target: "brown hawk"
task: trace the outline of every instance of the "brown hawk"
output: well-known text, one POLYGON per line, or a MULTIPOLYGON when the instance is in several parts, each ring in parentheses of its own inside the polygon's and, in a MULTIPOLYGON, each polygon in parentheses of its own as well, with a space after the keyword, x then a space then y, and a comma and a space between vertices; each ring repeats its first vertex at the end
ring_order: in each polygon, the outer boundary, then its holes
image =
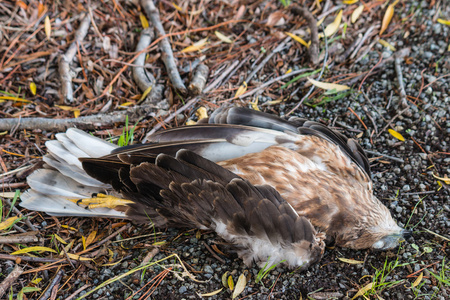
POLYGON ((28 177, 29 190, 22 195, 22 207, 42 211, 55 216, 96 216, 126 218, 141 222, 152 222, 157 226, 192 227, 215 230, 221 237, 235 245, 241 258, 249 265, 255 260, 261 267, 269 260, 269 265, 285 260, 288 265, 306 267, 321 258, 325 242, 335 241, 335 245, 357 249, 371 248, 384 250, 396 247, 409 232, 398 226, 385 206, 374 196, 368 160, 363 150, 357 142, 321 124, 297 118, 288 121, 262 112, 236 107, 216 110, 207 121, 197 125, 170 129, 154 134, 148 144, 119 147, 73 128, 56 135, 57 140, 45 142, 49 153, 43 158, 47 168, 38 170, 28 177), (99 193, 95 198, 90 195, 99 193))

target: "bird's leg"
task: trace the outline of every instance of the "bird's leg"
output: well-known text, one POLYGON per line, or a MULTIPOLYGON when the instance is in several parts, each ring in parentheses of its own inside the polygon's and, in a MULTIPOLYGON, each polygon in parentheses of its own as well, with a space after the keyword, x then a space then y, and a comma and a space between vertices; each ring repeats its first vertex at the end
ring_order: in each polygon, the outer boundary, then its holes
POLYGON ((85 205, 85 209, 89 209, 102 208, 100 207, 113 209, 119 206, 125 206, 134 202, 130 200, 119 198, 113 196, 100 193, 94 193, 91 198, 75 199, 70 199, 70 201, 74 202, 78 205, 85 205))

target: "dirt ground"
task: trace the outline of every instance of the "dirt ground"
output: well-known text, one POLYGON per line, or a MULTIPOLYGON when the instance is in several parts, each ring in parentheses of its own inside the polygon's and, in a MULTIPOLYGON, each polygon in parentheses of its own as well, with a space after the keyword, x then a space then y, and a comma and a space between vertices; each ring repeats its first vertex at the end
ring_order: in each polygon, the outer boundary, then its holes
POLYGON ((34 299, 161 299, 233 298, 230 281, 236 285, 240 276, 246 280, 243 290, 235 298, 264 299, 346 299, 363 295, 368 299, 448 299, 450 292, 450 268, 448 243, 450 239, 450 39, 450 4, 446 1, 300 1, 294 2, 309 12, 314 23, 299 15, 284 1, 231 1, 209 0, 155 2, 167 43, 161 47, 161 33, 146 41, 145 33, 154 29, 149 1, 4 1, 0 2, 0 159, 1 173, 0 288, 7 284, 3 297, 34 299), (359 141, 370 157, 376 196, 388 207, 400 226, 413 230, 414 236, 395 250, 382 252, 336 248, 327 248, 321 261, 305 272, 298 272, 278 266, 257 280, 259 269, 246 267, 213 232, 161 230, 120 220, 93 218, 58 218, 22 209, 16 196, 27 188, 26 176, 39 167, 46 150, 44 143, 66 128, 75 126, 118 143, 124 127, 136 125, 132 143, 141 142, 150 131, 199 121, 198 108, 205 107, 208 115, 222 105, 246 106, 282 116, 300 116, 326 124, 359 141), (205 89, 198 97, 190 87, 200 64, 209 68, 205 89), (168 48, 172 49, 179 75, 173 75, 168 48), (310 35, 319 19, 317 45, 310 35), (19 269, 24 272, 16 278, 10 274, 19 269), (301 40, 312 42, 308 49, 301 40), (308 77, 320 82, 313 86, 308 77), (319 83, 340 84, 329 87, 319 83), (13 257, 10 253, 25 249, 13 257))

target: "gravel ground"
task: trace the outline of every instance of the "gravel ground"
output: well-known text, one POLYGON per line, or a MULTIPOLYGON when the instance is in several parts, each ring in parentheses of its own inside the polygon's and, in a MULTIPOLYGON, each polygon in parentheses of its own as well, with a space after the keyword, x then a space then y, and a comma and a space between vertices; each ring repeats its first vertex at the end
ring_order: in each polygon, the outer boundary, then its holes
MULTIPOLYGON (((406 95, 411 96, 408 110, 401 114, 399 86, 394 64, 391 60, 369 75, 361 87, 367 97, 358 92, 360 80, 348 97, 322 105, 303 105, 294 113, 299 116, 329 124, 358 139, 365 149, 381 154, 370 154, 376 196, 384 202, 400 225, 415 231, 413 237, 399 248, 389 252, 360 251, 338 248, 327 248, 321 262, 302 273, 277 267, 266 275, 259 284, 254 282, 259 269, 247 267, 212 233, 169 230, 158 235, 155 241, 167 241, 152 261, 158 261, 175 252, 188 266, 188 270, 198 278, 194 280, 184 276, 177 260, 172 258, 149 268, 142 274, 138 272, 123 278, 89 295, 87 299, 122 299, 138 290, 166 269, 172 267, 176 274, 170 273, 160 281, 153 281, 132 298, 137 299, 153 285, 151 299, 198 299, 200 293, 209 293, 222 288, 222 277, 227 271, 236 282, 242 273, 250 279, 240 296, 249 299, 314 299, 351 298, 364 286, 373 283, 371 291, 366 294, 369 299, 448 299, 450 295, 450 271, 448 242, 450 238, 450 216, 449 185, 440 180, 441 186, 433 175, 441 177, 450 175, 450 77, 442 77, 450 73, 449 41, 450 27, 433 21, 437 6, 424 1, 407 1, 401 5, 401 18, 415 18, 404 27, 400 26, 384 39, 398 49, 410 47, 411 51, 405 60, 400 60, 406 95), (398 141, 384 127, 390 122, 406 141, 398 141), (216 246, 226 255, 218 254, 223 263, 210 253, 205 245, 216 246), (344 263, 339 258, 358 260, 361 264, 344 263), (349 107, 361 118, 367 128, 354 116, 349 107), (432 273, 447 279, 446 283, 437 279, 432 273)), ((70 281, 71 289, 63 295, 61 300, 87 283, 93 285, 78 295, 83 295, 99 284, 138 266, 150 250, 153 240, 139 236, 155 233, 150 227, 135 226, 117 237, 116 241, 131 237, 135 239, 108 245, 114 255, 109 256, 113 262, 125 257, 113 266, 83 265, 76 280, 70 281)), ((381 56, 385 60, 393 56, 393 52, 378 43, 358 62, 330 68, 324 75, 327 79, 342 74, 367 72, 379 62, 381 56)), ((87 234, 95 227, 113 233, 116 229, 111 229, 112 221, 93 219, 76 225, 80 234, 87 234)), ((302 89, 292 103, 280 104, 273 112, 283 115, 291 110, 308 89, 302 89)), ((0 264, 2 274, 9 274, 14 264, 3 260, 0 264)), ((225 287, 221 292, 210 299, 227 299, 233 294, 225 287)), ((60 224, 76 224, 74 218, 59 218, 60 224)), ((342 52, 350 46, 346 42, 335 42, 342 52)), ((450 16, 449 6, 445 7, 440 1, 443 16, 450 16)), ((260 104, 274 99, 267 96, 260 99, 260 104)), ((262 75, 258 80, 265 82, 262 75)))

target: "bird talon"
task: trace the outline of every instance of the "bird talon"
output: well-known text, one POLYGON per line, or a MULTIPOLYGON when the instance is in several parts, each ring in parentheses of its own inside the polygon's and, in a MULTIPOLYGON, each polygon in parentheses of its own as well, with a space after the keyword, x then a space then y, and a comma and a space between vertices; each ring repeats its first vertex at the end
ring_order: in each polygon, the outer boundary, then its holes
POLYGON ((119 206, 125 206, 134 202, 129 200, 118 198, 110 195, 106 195, 101 193, 92 193, 91 198, 75 199, 68 199, 73 202, 78 206, 83 205, 86 210, 98 208, 108 208, 113 209, 119 206))

